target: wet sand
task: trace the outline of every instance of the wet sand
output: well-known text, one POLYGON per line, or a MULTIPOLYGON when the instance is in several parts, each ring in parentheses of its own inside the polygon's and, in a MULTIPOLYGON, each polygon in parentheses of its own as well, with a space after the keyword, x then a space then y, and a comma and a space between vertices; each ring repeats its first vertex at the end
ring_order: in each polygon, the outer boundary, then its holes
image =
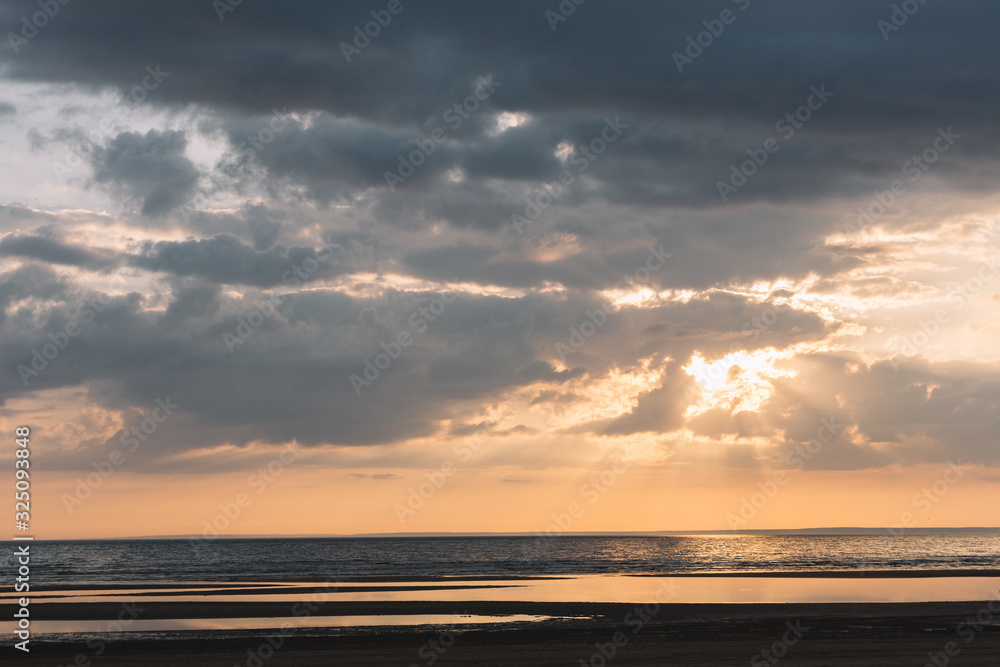
MULTIPOLYGON (((259 594, 276 595, 284 593, 292 594, 331 593, 412 592, 445 590, 450 591, 473 590, 486 590, 511 587, 516 584, 464 585, 415 585, 411 586, 393 585, 363 585, 347 588, 332 586, 285 586, 276 584, 265 587, 247 587, 219 589, 195 589, 191 590, 168 588, 161 589, 155 586, 143 586, 141 591, 125 589, 111 590, 106 587, 78 589, 70 593, 67 589, 52 589, 59 592, 37 594, 36 597, 48 600, 63 598, 71 599, 76 596, 91 594, 111 598, 115 597, 128 598, 185 596, 195 595, 207 598, 213 596, 255 595, 259 594)), ((0 596, 0 600, 17 598, 19 594, 8 594, 0 596)))
MULTIPOLYGON (((31 606, 32 621, 113 621, 123 612, 121 596, 135 601, 141 619, 273 619, 274 630, 246 630, 213 637, 212 630, 150 634, 148 639, 108 635, 104 641, 46 641, 45 635, 33 638, 30 654, 17 654, 17 665, 174 665, 179 661, 195 665, 224 666, 400 665, 406 667, 462 665, 579 665, 597 667, 617 665, 785 665, 878 667, 941 665, 1000 666, 1000 602, 916 602, 670 603, 660 604, 503 600, 358 600, 318 598, 310 613, 315 616, 489 615, 494 616, 532 615, 551 619, 486 625, 398 627, 373 626, 281 629, 292 610, 290 601, 237 598, 256 593, 325 593, 339 589, 326 585, 283 586, 275 583, 247 582, 215 584, 155 584, 100 586, 108 597, 92 603, 58 599, 31 606), (199 600, 147 599, 126 590, 181 594, 180 587, 198 589, 199 600)), ((339 591, 410 591, 478 588, 467 578, 449 580, 424 578, 418 586, 400 586, 396 578, 370 579, 339 591)), ((900 578, 926 576, 998 576, 996 571, 895 572, 763 573, 759 576, 780 576, 900 578)), ((14 608, 6 598, 0 602, 0 615, 13 614, 14 608)), ((504 577, 501 586, 518 585, 517 577, 504 577)), ((89 587, 76 585, 71 589, 86 595, 89 587)), ((50 587, 53 593, 71 587, 50 587)))
MULTIPOLYGON (((109 643, 99 659, 85 645, 32 643, 32 653, 18 658, 18 664, 71 664, 79 652, 101 665, 173 665, 179 660, 198 665, 386 665, 430 665, 469 665, 560 665, 601 664, 596 645, 613 646, 616 632, 621 643, 609 665, 746 665, 757 655, 759 664, 771 664, 762 653, 788 637, 795 642, 778 648, 784 665, 921 666, 953 642, 960 652, 948 664, 995 666, 1000 654, 1000 625, 985 625, 978 631, 958 635, 956 627, 985 609, 985 603, 954 603, 741 605, 663 605, 639 628, 624 621, 637 605, 539 604, 526 606, 536 611, 595 616, 591 619, 555 620, 495 629, 476 629, 448 636, 446 627, 430 632, 368 628, 338 637, 284 637, 277 652, 265 644, 266 631, 240 639, 209 640, 123 641, 109 643), (436 650, 431 647, 454 641, 450 648, 436 650), (789 627, 797 628, 801 637, 790 632, 789 627), (250 657, 267 657, 259 663, 250 657)), ((354 603, 347 609, 323 609, 321 613, 416 613, 426 611, 457 611, 454 606, 420 603, 420 610, 413 605, 354 603)), ((502 613, 514 610, 488 603, 467 604, 468 613, 502 613)), ((239 614, 245 616, 267 612, 261 605, 246 605, 239 614)))
MULTIPOLYGON (((1000 614, 993 614, 992 623, 958 634, 957 627, 987 610, 986 602, 827 604, 666 604, 648 608, 645 621, 637 628, 636 604, 449 602, 326 602, 316 614, 331 615, 438 613, 500 614, 525 613, 578 617, 442 634, 454 630, 444 627, 433 630, 358 628, 338 636, 316 637, 287 636, 278 640, 280 647, 274 654, 264 642, 268 631, 249 632, 244 639, 191 639, 109 642, 101 656, 82 644, 50 644, 35 640, 30 654, 18 657, 18 664, 70 665, 79 653, 98 665, 173 665, 179 660, 198 665, 381 665, 431 665, 477 665, 581 665, 601 666, 597 645, 614 646, 615 633, 621 633, 610 665, 747 665, 757 655, 759 664, 771 664, 762 653, 778 645, 782 665, 921 666, 929 661, 928 654, 942 654, 952 641, 960 653, 947 664, 995 666, 1000 655, 1000 614), (451 643, 449 648, 435 650, 429 642, 451 643), (783 638, 796 640, 780 647, 783 638)), ((287 604, 253 603, 148 603, 142 618, 266 616, 287 614, 287 604)), ((36 607, 37 618, 114 618, 121 605, 50 603, 36 607)))
MULTIPOLYGON (((987 602, 930 602, 926 603, 712 603, 694 604, 670 603, 655 605, 657 621, 711 621, 723 619, 790 618, 807 615, 818 617, 889 618, 907 619, 916 617, 949 618, 975 613, 986 606, 987 602)), ((522 614, 562 617, 622 618, 639 606, 634 603, 599 603, 512 601, 334 601, 315 601, 316 616, 343 616, 441 614, 503 615, 522 614)), ((138 601, 143 619, 189 619, 284 617, 289 615, 292 604, 286 602, 214 601, 208 600, 202 602, 138 601)), ((122 610, 122 602, 50 602, 32 607, 32 620, 114 620, 122 610)), ((0 605, 0 614, 14 613, 14 605, 0 605)), ((994 614, 999 624, 1000 614, 994 614)))

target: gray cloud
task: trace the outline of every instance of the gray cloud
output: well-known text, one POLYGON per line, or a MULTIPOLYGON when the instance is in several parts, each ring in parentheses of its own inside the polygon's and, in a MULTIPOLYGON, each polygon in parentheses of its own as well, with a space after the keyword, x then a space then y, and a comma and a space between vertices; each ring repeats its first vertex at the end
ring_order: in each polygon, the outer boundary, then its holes
POLYGON ((88 249, 66 242, 63 234, 47 234, 25 235, 12 233, 0 238, 0 256, 21 257, 54 264, 75 266, 92 270, 107 270, 120 263, 113 252, 105 250, 88 249))
POLYGON ((263 287, 299 284, 305 280, 335 276, 360 267, 361 260, 340 246, 315 250, 310 248, 274 246, 262 251, 256 250, 230 234, 220 234, 208 239, 190 240, 179 242, 146 243, 140 252, 129 259, 131 265, 150 271, 162 271, 179 276, 197 276, 219 283, 242 284, 263 287))
MULTIPOLYGON (((215 286, 175 284, 165 311, 146 311, 138 294, 114 298, 42 375, 32 380, 32 390, 89 383, 89 398, 108 409, 135 410, 166 396, 185 407, 141 457, 140 469, 193 447, 295 440, 306 446, 328 443, 366 445, 434 434, 455 405, 477 401, 525 386, 538 386, 536 405, 561 405, 559 387, 632 365, 636 357, 654 353, 685 361, 695 348, 713 356, 728 350, 745 313, 756 309, 734 297, 613 313, 599 335, 569 359, 573 370, 556 371, 551 362, 555 343, 564 340, 588 303, 534 296, 517 299, 462 296, 422 334, 414 333, 407 317, 435 295, 393 292, 372 300, 319 292, 300 292, 281 298, 274 312, 230 355, 221 338, 255 307, 253 294, 239 301, 222 295, 215 286), (361 396, 356 395, 347 377, 363 371, 364 361, 404 330, 413 332, 414 342, 361 396), (670 324, 700 321, 698 337, 670 324)), ((914 366, 907 374, 896 374, 879 365, 864 373, 844 373, 848 358, 812 356, 797 362, 801 376, 793 383, 779 383, 777 393, 757 417, 708 416, 690 426, 708 435, 762 435, 785 431, 789 449, 813 436, 825 407, 802 398, 799 383, 852 397, 845 408, 829 408, 874 441, 896 448, 893 458, 912 462, 941 460, 961 454, 969 461, 996 461, 988 434, 995 425, 996 383, 975 367, 914 366), (907 433, 932 434, 924 446, 905 445, 907 433), (922 386, 941 386, 928 395, 922 386)), ((92 295, 39 268, 26 267, 0 280, 0 303, 29 297, 50 303, 37 310, 6 310, 0 356, 8 362, 0 384, 0 397, 9 398, 23 393, 15 366, 30 359, 30 350, 47 341, 46 333, 62 329, 92 295)), ((659 386, 640 396, 638 406, 615 420, 586 424, 581 431, 607 435, 673 431, 690 399, 686 389, 692 381, 675 361, 666 363, 659 386)), ((825 327, 813 316, 786 312, 759 344, 784 346, 795 340, 825 336, 825 327)), ((886 463, 887 456, 838 439, 811 467, 859 468, 886 463)), ((97 447, 115 447, 116 436, 97 447)))
MULTIPOLYGON (((127 95, 153 65, 171 73, 136 113, 163 126, 128 132, 114 119, 114 132, 90 154, 93 183, 143 214, 93 222, 73 212, 43 212, 44 187, 24 196, 39 208, 0 207, 0 257, 14 264, 0 267, 0 401, 76 387, 84 400, 134 419, 153 401, 168 395, 184 407, 135 463, 143 471, 184 469, 177 454, 224 444, 283 443, 361 447, 435 436, 539 437, 525 425, 496 424, 478 411, 517 391, 532 410, 557 414, 585 399, 585 384, 653 367, 658 379, 620 416, 579 423, 557 435, 603 438, 668 433, 684 425, 701 439, 768 438, 775 446, 766 453, 735 445, 726 460, 734 467, 778 463, 815 434, 820 417, 834 416, 849 424, 808 467, 844 470, 949 459, 995 463, 997 383, 992 365, 909 363, 900 374, 854 353, 810 352, 791 361, 799 376, 775 381, 775 395, 753 415, 717 407, 687 421, 694 381, 683 369, 693 356, 826 342, 848 324, 803 308, 784 310, 768 329, 748 337, 742 325, 791 293, 766 286, 809 282, 811 293, 874 300, 924 293, 928 285, 898 276, 900 246, 863 239, 827 246, 823 242, 948 126, 962 136, 912 192, 942 202, 930 216, 908 201, 884 221, 891 230, 919 228, 927 240, 972 197, 991 194, 998 174, 998 44, 992 29, 1000 9, 965 1, 928 4, 886 43, 875 24, 890 8, 863 1, 754 4, 681 74, 672 59, 718 10, 697 2, 585 3, 553 32, 539 3, 522 0, 491 4, 447 1, 409 8, 349 64, 338 46, 383 3, 242 3, 220 23, 209 2, 92 1, 60 13, 19 57, 0 49, 0 70, 8 81, 65 85, 67 96, 111 89, 127 95), (99 293, 86 282, 121 266, 136 274, 139 291, 118 294, 27 389, 16 369, 99 293), (615 310, 587 344, 560 361, 554 349, 606 299, 603 294, 661 246, 672 257, 643 284, 671 298, 615 310), (716 183, 778 131, 775 124, 822 84, 835 93, 730 199, 722 202, 716 183), (427 283, 505 287, 504 297, 463 291, 425 331, 415 334, 409 318, 438 295, 427 283), (348 378, 403 331, 415 341, 358 397, 348 378), (406 181, 390 191, 384 175, 442 127, 446 135, 406 181), (485 75, 501 85, 456 126, 445 117, 485 75), (511 223, 566 170, 573 180, 520 232, 511 223), (230 354, 223 340, 266 299, 273 309, 230 354), (119 239, 118 251, 89 246, 72 234, 97 229, 119 239), (619 118, 628 130, 587 161, 609 119, 619 118), (297 275, 326 239, 337 245, 306 279, 297 275), (216 200, 195 200, 196 192, 210 177, 216 200), (499 132, 502 113, 519 123, 499 132), (747 296, 747 285, 763 285, 764 295, 747 296), (271 126, 275 108, 288 116, 271 126)), ((56 142, 87 140, 81 127, 29 127, 27 147, 41 157, 56 142)), ((57 465, 87 467, 93 451, 114 447, 121 435, 87 442, 57 465)), ((0 0, 0 15, 12 23, 38 7, 30 0, 0 0)), ((58 122, 86 122, 87 107, 59 100, 58 122)), ((961 243, 982 243, 970 224, 961 243)), ((27 115, 0 102, 0 116, 27 115)))
POLYGON ((108 141, 104 146, 95 148, 91 156, 94 182, 108 186, 114 192, 139 201, 143 215, 160 216, 185 203, 193 193, 199 174, 193 163, 184 155, 187 141, 183 132, 150 130, 144 135, 133 132, 123 132, 108 141))
MULTIPOLYGON (((737 196, 739 201, 805 200, 817 196, 856 196, 874 179, 891 176, 943 126, 982 138, 935 169, 956 187, 987 187, 999 134, 989 109, 995 107, 998 74, 989 67, 999 49, 988 38, 989 11, 969 1, 922 7, 919 16, 886 43, 875 24, 889 9, 857 0, 831 7, 815 0, 788 6, 752 6, 682 75, 672 59, 710 13, 699 2, 590 4, 553 34, 536 2, 505 2, 503 15, 476 5, 451 1, 403 14, 349 65, 340 54, 339 42, 351 39, 353 26, 369 18, 366 7, 283 3, 281 7, 243 6, 223 23, 199 5, 180 3, 167 12, 144 1, 112 10, 99 1, 52 22, 28 59, 3 53, 10 78, 117 87, 125 93, 142 77, 145 65, 160 63, 171 75, 147 104, 197 104, 237 113, 225 126, 235 148, 276 108, 325 111, 309 128, 295 121, 255 157, 273 178, 286 179, 320 201, 341 200, 367 188, 384 186, 383 170, 395 166, 398 153, 442 124, 442 113, 467 95, 477 76, 494 75, 504 86, 452 136, 462 145, 444 144, 409 185, 414 186, 459 163, 471 179, 541 180, 556 170, 550 150, 561 139, 578 146, 593 140, 605 116, 624 113, 635 140, 615 147, 590 170, 604 198, 635 203, 701 206, 718 204, 715 183, 775 131, 775 122, 804 103, 811 86, 824 84, 836 94, 737 196), (496 111, 530 112, 537 121, 490 139, 485 133, 496 111), (785 35, 810 35, 809 39, 781 38, 785 35)), ((31 4, 10 2, 12 13, 31 4)))

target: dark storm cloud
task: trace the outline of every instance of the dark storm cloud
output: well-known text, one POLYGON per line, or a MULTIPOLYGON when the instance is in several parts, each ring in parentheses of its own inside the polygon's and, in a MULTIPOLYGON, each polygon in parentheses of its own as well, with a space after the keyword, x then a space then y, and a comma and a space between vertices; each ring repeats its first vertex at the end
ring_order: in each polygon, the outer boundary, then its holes
MULTIPOLYGON (((261 124, 253 119, 230 123, 226 130, 228 139, 234 153, 223 166, 232 173, 249 164, 262 167, 268 179, 303 188, 312 199, 325 202, 350 198, 358 191, 373 187, 385 188, 384 171, 397 168, 399 155, 415 150, 412 135, 357 122, 334 119, 324 115, 307 128, 295 120, 286 120, 287 126, 274 134, 270 142, 249 142, 261 133, 261 124)), ((447 148, 438 148, 430 161, 419 170, 413 182, 422 182, 452 165, 455 160, 447 155, 447 148)))
MULTIPOLYGON (((166 396, 183 407, 158 437, 148 456, 157 458, 199 447, 225 443, 286 442, 292 437, 305 445, 328 443, 359 445, 390 442, 434 433, 447 410, 446 401, 481 396, 503 387, 544 380, 517 373, 534 359, 533 349, 524 338, 529 331, 519 304, 484 299, 449 305, 455 310, 421 335, 411 329, 415 342, 382 378, 360 396, 354 392, 348 376, 363 372, 365 359, 380 351, 378 345, 410 326, 407 315, 428 304, 434 294, 401 294, 378 300, 360 301, 339 295, 306 293, 285 297, 275 304, 276 311, 231 355, 224 346, 223 333, 236 331, 238 319, 250 313, 259 299, 248 297, 244 301, 221 298, 216 288, 177 285, 165 312, 146 311, 135 296, 114 298, 38 377, 31 378, 30 391, 89 383, 91 400, 115 410, 141 409, 166 396), (377 310, 381 316, 368 318, 364 313, 377 310)), ((11 311, 0 342, 0 358, 5 359, 5 371, 0 377, 0 397, 6 399, 25 392, 15 367, 30 362, 32 349, 47 341, 47 332, 60 330, 79 308, 83 293, 39 308, 39 312, 11 311)), ((26 274, 20 273, 0 284, 0 298, 8 291, 15 295, 26 274)), ((555 382, 566 374, 550 373, 555 382)))
POLYGON ((240 284, 264 287, 299 284, 305 280, 335 276, 362 268, 356 253, 337 245, 317 250, 309 248, 276 246, 260 251, 244 243, 237 237, 227 234, 220 234, 208 239, 175 241, 147 242, 140 252, 129 259, 130 265, 150 271, 160 271, 179 276, 197 276, 216 283, 240 284))
POLYGON ((494 184, 467 179, 457 183, 440 179, 434 188, 414 187, 400 187, 390 196, 380 196, 372 199, 370 213, 373 218, 398 228, 409 229, 424 229, 439 221, 446 221, 455 228, 495 231, 511 225, 511 213, 518 212, 525 205, 523 199, 517 200, 506 190, 494 184))
POLYGON ((528 124, 509 129, 499 135, 495 140, 480 147, 474 146, 467 150, 461 164, 466 174, 474 178, 494 178, 510 180, 543 180, 552 178, 552 174, 558 174, 562 168, 553 153, 561 138, 560 133, 544 127, 539 124, 528 124))
MULTIPOLYGON (((4 329, 6 335, 10 333, 9 325, 6 321, 8 310, 14 304, 20 301, 36 300, 41 301, 52 299, 61 299, 71 288, 68 280, 59 276, 50 268, 34 264, 30 264, 0 275, 0 326, 6 325, 4 329)), ((0 397, 0 404, 5 400, 0 397)))
POLYGON ((246 218, 246 223, 252 235, 253 246, 256 251, 265 251, 273 246, 279 235, 281 228, 281 222, 277 219, 263 205, 256 205, 248 208, 246 218))
POLYGON ((193 193, 200 173, 185 155, 187 141, 183 132, 150 130, 144 135, 134 132, 123 132, 108 141, 104 146, 95 148, 91 158, 95 182, 108 186, 112 190, 139 201, 142 213, 149 216, 159 216, 184 203, 193 193))
MULTIPOLYGON (((695 381, 683 369, 695 352, 714 360, 732 351, 822 341, 838 328, 814 313, 788 310, 757 336, 742 327, 771 305, 725 291, 735 285, 819 277, 817 292, 842 285, 842 274, 888 254, 882 249, 823 247, 822 238, 841 228, 843 216, 900 176, 904 163, 933 144, 941 127, 961 134, 920 187, 987 192, 996 183, 1000 47, 993 30, 1000 8, 970 2, 928 3, 886 42, 875 25, 892 3, 753 2, 680 74, 672 56, 732 2, 586 2, 553 31, 544 13, 559 2, 412 2, 348 64, 339 46, 386 3, 242 2, 220 20, 212 2, 93 1, 67 5, 16 53, 0 48, 1 76, 13 81, 69 84, 85 92, 112 87, 127 97, 154 66, 167 74, 140 112, 193 110, 199 121, 174 113, 168 130, 114 133, 92 152, 93 181, 156 220, 127 218, 122 225, 176 225, 186 241, 126 233, 124 264, 159 276, 150 293, 117 295, 27 388, 16 369, 97 294, 38 262, 103 271, 116 261, 102 251, 32 227, 64 219, 14 205, 0 209, 0 255, 34 260, 0 275, 0 402, 45 390, 85 387, 87 401, 131 419, 167 396, 182 407, 136 460, 136 470, 180 469, 197 464, 171 458, 198 448, 261 442, 369 446, 431 436, 515 433, 473 415, 510 392, 521 392, 540 413, 583 399, 582 383, 653 368, 658 381, 619 417, 573 426, 572 433, 601 437, 664 433, 686 425, 700 438, 770 437, 781 459, 814 436, 821 417, 849 423, 808 466, 833 469, 944 460, 959 453, 970 462, 995 462, 997 384, 982 367, 912 363, 901 373, 848 356, 812 354, 798 363, 796 381, 776 381, 775 397, 754 416, 713 409, 685 423, 695 381), (599 293, 644 265, 652 246, 672 255, 647 280, 650 288, 706 290, 688 300, 614 309, 596 334, 561 360, 556 351, 604 300, 599 293), (439 295, 392 290, 381 276, 358 295, 321 290, 323 278, 368 273, 523 289, 518 299, 461 293, 425 331, 414 331, 412 317, 439 295), (219 201, 192 203, 200 176, 187 147, 196 132, 225 146, 210 175, 222 184, 219 201), (771 137, 781 138, 779 150, 724 203, 716 185, 771 137), (415 340, 360 396, 348 380, 403 331, 415 340), (510 222, 566 171, 573 180, 520 232, 510 222), (775 126, 823 87, 834 93, 787 137, 775 126), (301 291, 285 277, 317 255, 323 232, 337 244, 301 291), (430 140, 435 150, 391 191, 384 175, 430 140), (223 340, 259 309, 260 322, 230 350, 223 340), (486 99, 474 98, 481 76, 500 84, 486 99), (243 288, 292 288, 281 297, 243 288), (622 125, 612 142, 605 133, 610 124, 622 125), (498 131, 501 112, 513 126, 498 131)), ((54 141, 85 142, 81 128, 31 128, 28 146, 40 154, 54 141)), ((22 15, 38 12, 35 0, 0 0, 0 24, 15 29, 22 15)), ((852 285, 858 296, 880 296, 906 287, 878 275, 852 285)), ((88 468, 93 447, 115 448, 122 433, 57 463, 88 468)))
POLYGON ((217 235, 223 233, 239 237, 261 252, 270 249, 281 237, 283 231, 290 233, 312 222, 311 218, 300 215, 304 211, 273 207, 263 203, 246 203, 236 210, 225 209, 211 210, 184 209, 174 222, 183 221, 183 225, 197 236, 217 235))
POLYGON ((573 289, 607 290, 624 280, 626 285, 639 285, 634 272, 644 266, 652 253, 665 258, 644 284, 661 289, 706 288, 722 281, 751 282, 773 279, 777 274, 794 280, 811 274, 834 275, 862 265, 864 260, 849 254, 832 252, 816 242, 818 230, 835 231, 838 212, 812 212, 804 225, 805 213, 794 208, 743 211, 738 218, 741 224, 734 224, 732 215, 724 211, 683 211, 667 215, 653 213, 639 217, 630 227, 641 229, 647 239, 641 243, 630 237, 627 250, 614 245, 613 238, 626 226, 611 224, 599 206, 585 206, 571 213, 555 212, 527 227, 522 236, 508 223, 509 243, 503 246, 464 242, 410 250, 400 249, 402 263, 411 274, 429 279, 528 288, 554 282, 573 289), (540 237, 554 233, 570 233, 580 238, 579 250, 548 260, 525 258, 523 252, 542 253, 547 249, 540 237))
MULTIPOLYGON (((856 77, 863 96, 852 103, 856 122, 878 129, 877 111, 890 110, 906 119, 929 119, 928 109, 942 107, 937 95, 944 88, 960 103, 997 97, 997 87, 984 91, 970 76, 958 81, 943 74, 961 65, 992 81, 997 75, 990 66, 998 47, 992 39, 972 40, 990 34, 990 9, 969 1, 927 6, 887 43, 875 26, 892 8, 859 0, 834 4, 817 1, 750 6, 682 76, 671 55, 687 46, 686 37, 704 29, 701 21, 715 17, 731 3, 674 2, 589 3, 553 32, 543 14, 549 5, 530 1, 475 3, 455 1, 409 6, 351 63, 345 62, 339 43, 353 39, 353 28, 371 20, 369 10, 382 9, 385 3, 320 4, 309 2, 241 5, 220 23, 211 5, 193 0, 165 5, 147 0, 123 5, 106 0, 61 13, 19 57, 4 51, 13 78, 131 87, 127 62, 142 67, 158 62, 172 74, 163 96, 177 102, 230 106, 265 114, 281 104, 406 123, 432 116, 461 92, 461 83, 492 69, 511 72, 507 103, 515 110, 542 111, 611 104, 668 114, 717 112, 749 91, 743 113, 768 121, 771 99, 797 104, 797 86, 856 77), (883 67, 869 67, 874 58, 883 67)), ((33 2, 4 2, 8 20, 37 8, 33 2)), ((987 120, 988 108, 963 110, 987 120)))
MULTIPOLYGON (((862 1, 750 4, 744 13, 731 3, 587 3, 553 31, 545 17, 546 4, 524 0, 500 3, 444 2, 406 7, 350 64, 339 47, 384 4, 243 3, 221 21, 205 2, 110 4, 98 1, 60 13, 17 57, 5 50, 7 76, 16 79, 117 87, 126 93, 141 79, 145 66, 160 64, 171 74, 148 103, 203 106, 265 117, 274 109, 329 112, 311 128, 291 127, 256 157, 272 176, 296 181, 320 202, 340 198, 355 190, 378 186, 409 138, 426 138, 445 110, 465 97, 478 76, 493 75, 503 86, 487 101, 491 111, 528 111, 542 120, 478 145, 440 151, 414 178, 429 179, 452 164, 463 164, 470 179, 544 180, 554 158, 545 150, 558 138, 581 145, 594 139, 593 127, 602 117, 625 113, 637 140, 610 151, 589 173, 605 185, 603 196, 613 201, 650 204, 719 205, 716 183, 775 132, 775 122, 805 104, 812 86, 825 86, 835 93, 735 197, 735 201, 804 199, 818 195, 857 195, 875 178, 892 176, 944 126, 977 139, 934 170, 960 187, 978 187, 963 174, 994 175, 998 132, 994 113, 1000 93, 995 67, 1000 49, 989 28, 999 9, 970 2, 929 3, 887 42, 876 25, 892 8, 862 1), (727 6, 738 16, 681 74, 673 56, 727 6)), ((479 110, 454 136, 462 142, 485 131, 488 113, 479 110)), ((34 4, 7 1, 5 15, 14 21, 34 4)), ((250 127, 233 125, 230 140, 238 147, 250 127)))
POLYGON ((93 270, 107 270, 119 264, 114 252, 89 249, 65 242, 59 235, 35 234, 37 235, 9 234, 0 239, 0 256, 21 257, 54 264, 67 265, 93 270))
POLYGON ((660 270, 671 254, 660 244, 653 242, 646 249, 630 252, 612 252, 602 255, 594 249, 547 262, 527 259, 509 259, 500 255, 498 250, 491 247, 460 244, 410 252, 402 259, 405 265, 413 274, 436 280, 465 282, 516 287, 532 287, 549 282, 561 284, 571 288, 598 289, 610 288, 616 284, 637 284, 634 273, 637 268, 643 266, 652 251, 657 253, 660 270))

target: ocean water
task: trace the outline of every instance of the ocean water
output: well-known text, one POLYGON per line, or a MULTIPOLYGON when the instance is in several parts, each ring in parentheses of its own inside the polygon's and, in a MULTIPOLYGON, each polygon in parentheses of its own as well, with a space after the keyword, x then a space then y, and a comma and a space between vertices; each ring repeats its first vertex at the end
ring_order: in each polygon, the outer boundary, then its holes
MULTIPOLYGON (((662 575, 731 572, 823 572, 833 570, 977 570, 1000 569, 1000 535, 945 535, 785 536, 656 536, 460 537, 264 539, 39 541, 32 544, 32 582, 36 585, 86 584, 120 582, 330 581, 356 578, 473 577, 611 574, 641 574, 662 575)), ((10 572, 11 550, 5 550, 10 572)))

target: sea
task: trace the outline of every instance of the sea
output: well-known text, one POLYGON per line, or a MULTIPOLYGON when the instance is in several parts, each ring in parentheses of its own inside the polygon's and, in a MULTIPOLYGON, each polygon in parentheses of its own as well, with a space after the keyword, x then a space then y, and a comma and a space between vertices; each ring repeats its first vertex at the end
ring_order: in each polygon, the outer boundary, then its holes
MULTIPOLYGON (((1000 600, 1000 534, 866 535, 477 536, 230 539, 156 539, 45 541, 30 542, 31 628, 36 641, 64 644, 153 639, 234 638, 255 642, 262 633, 319 637, 353 633, 484 627, 514 628, 537 623, 591 623, 598 619, 582 606, 576 615, 549 616, 539 612, 539 603, 655 605, 662 602, 709 604, 916 602, 1000 600), (477 606, 486 613, 467 613, 477 606)), ((0 593, 0 608, 9 615, 24 594, 9 589, 0 593)), ((0 621, 0 640, 10 641, 20 629, 13 620, 0 621)), ((6 572, 17 572, 13 555, 20 542, 5 551, 6 572)))
MULTIPOLYGON (((36 584, 85 584, 123 582, 323 581, 374 578, 403 580, 424 577, 471 577, 624 574, 670 575, 706 573, 823 572, 842 570, 1000 570, 1000 534, 901 535, 681 536, 501 536, 330 538, 105 540, 44 541, 32 543, 32 581, 36 584)), ((12 566, 12 548, 6 555, 8 573, 12 566)))

